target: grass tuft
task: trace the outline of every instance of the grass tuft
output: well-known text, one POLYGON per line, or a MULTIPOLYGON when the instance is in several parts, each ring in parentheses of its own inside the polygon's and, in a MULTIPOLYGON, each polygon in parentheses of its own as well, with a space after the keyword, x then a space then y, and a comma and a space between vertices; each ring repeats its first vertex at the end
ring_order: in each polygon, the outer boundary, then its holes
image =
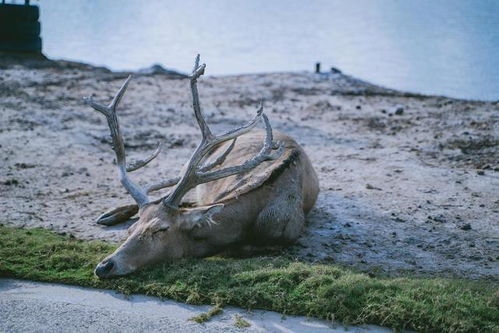
POLYGON ((24 230, 0 226, 0 276, 111 289, 127 294, 144 294, 168 298, 193 304, 213 304, 238 306, 248 309, 267 309, 291 315, 304 315, 327 319, 339 320, 347 324, 376 324, 398 329, 409 329, 426 332, 499 332, 499 293, 497 283, 437 278, 385 278, 373 277, 336 266, 305 263, 281 257, 258 257, 247 259, 226 259, 218 258, 178 260, 143 270, 126 277, 109 280, 98 280, 93 273, 94 267, 100 260, 115 249, 115 245, 96 241, 83 241, 39 229, 24 230))
POLYGON ((206 313, 202 313, 189 319, 190 320, 196 322, 200 324, 210 320, 213 317, 223 312, 223 308, 218 305, 217 305, 213 307, 207 312, 206 313))
POLYGON ((237 314, 236 314, 234 318, 234 323, 233 325, 238 328, 246 328, 251 326, 252 325, 241 316, 237 314))

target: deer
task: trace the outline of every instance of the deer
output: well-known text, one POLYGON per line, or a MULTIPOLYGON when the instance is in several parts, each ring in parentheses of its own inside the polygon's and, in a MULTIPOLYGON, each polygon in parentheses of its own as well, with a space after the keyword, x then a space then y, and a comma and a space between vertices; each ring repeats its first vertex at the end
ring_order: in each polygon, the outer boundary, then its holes
POLYGON ((219 135, 213 134, 202 113, 198 94, 197 81, 205 72, 206 64, 200 65, 199 54, 189 77, 194 114, 202 136, 200 143, 182 169, 178 177, 162 180, 147 186, 141 186, 130 178, 129 173, 139 169, 151 162, 160 152, 159 146, 148 158, 127 164, 124 142, 116 112, 131 79, 130 75, 108 105, 99 104, 90 97, 84 99, 85 103, 105 116, 111 135, 120 182, 136 203, 111 210, 99 217, 97 223, 108 225, 124 222, 138 213, 138 220, 129 227, 127 238, 116 250, 97 265, 93 273, 99 278, 109 278, 126 275, 149 265, 182 258, 203 258, 233 250, 257 251, 289 245, 295 242, 304 228, 306 214, 313 208, 319 192, 318 178, 307 155, 301 146, 284 133, 273 131, 268 118, 263 111, 263 100, 258 108, 255 117, 245 124, 219 135), (182 199, 190 190, 195 190, 196 198, 194 203, 185 204, 182 199), (168 194, 156 199, 150 198, 151 192, 170 187, 168 194), (264 129, 254 128, 263 121, 264 129))

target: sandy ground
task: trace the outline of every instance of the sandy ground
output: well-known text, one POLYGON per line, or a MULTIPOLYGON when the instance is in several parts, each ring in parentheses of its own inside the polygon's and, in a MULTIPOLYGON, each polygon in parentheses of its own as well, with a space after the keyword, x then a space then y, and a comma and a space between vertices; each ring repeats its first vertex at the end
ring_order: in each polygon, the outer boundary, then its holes
POLYGON ((343 326, 338 323, 299 316, 286 316, 275 312, 256 310, 250 312, 232 307, 225 307, 222 313, 202 324, 195 323, 190 318, 208 312, 212 306, 195 306, 147 296, 125 296, 113 291, 75 287, 62 285, 14 280, 0 279, 0 331, 5 332, 175 332, 206 332, 281 332, 338 333, 389 333, 393 330, 372 325, 354 326, 343 326), (251 326, 242 328, 238 328, 234 325, 238 316, 251 326))
MULTIPOLYGON (((309 216, 307 226, 297 244, 285 251, 306 260, 338 263, 376 274, 401 274, 499 279, 499 104, 402 93, 371 85, 341 74, 315 74, 305 73, 277 73, 203 78, 199 84, 202 106, 211 126, 218 132, 242 124, 253 116, 260 99, 264 98, 267 113, 274 127, 293 136, 307 151, 320 178, 321 190, 316 207, 309 216)), ((83 96, 92 96, 99 101, 108 103, 127 75, 76 63, 41 61, 19 61, 0 56, 0 196, 1 223, 23 227, 44 227, 87 239, 121 240, 129 224, 106 228, 95 224, 96 217, 113 206, 130 203, 130 199, 118 182, 105 118, 82 103, 83 96)), ((160 141, 164 148, 162 154, 147 167, 134 173, 133 177, 143 183, 177 175, 200 138, 192 113, 188 82, 174 75, 156 74, 139 74, 131 83, 119 113, 129 158, 136 158, 150 153, 160 141)))

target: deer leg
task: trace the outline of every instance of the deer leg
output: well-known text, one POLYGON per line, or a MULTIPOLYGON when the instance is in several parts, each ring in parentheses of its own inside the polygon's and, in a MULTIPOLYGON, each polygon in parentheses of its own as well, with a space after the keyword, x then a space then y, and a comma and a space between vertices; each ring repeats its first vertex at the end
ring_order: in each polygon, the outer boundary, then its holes
POLYGON ((255 228, 255 234, 258 235, 263 244, 285 244, 292 243, 297 239, 301 232, 305 222, 305 218, 302 205, 301 191, 296 191, 290 190, 282 193, 261 211, 256 221, 255 228))
POLYGON ((135 215, 139 209, 138 205, 131 204, 133 205, 127 205, 118 207, 108 211, 98 217, 96 223, 101 225, 110 226, 125 222, 135 215))

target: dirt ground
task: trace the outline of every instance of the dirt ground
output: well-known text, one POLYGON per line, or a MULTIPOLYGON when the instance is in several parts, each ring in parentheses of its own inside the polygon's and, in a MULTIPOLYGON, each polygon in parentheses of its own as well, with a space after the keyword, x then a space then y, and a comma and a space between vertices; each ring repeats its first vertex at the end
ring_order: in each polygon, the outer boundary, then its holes
MULTIPOLYGON (((266 110, 274 128, 292 135, 307 151, 320 178, 321 190, 316 207, 308 216, 308 224, 297 244, 285 251, 306 260, 337 263, 378 274, 400 275, 453 276, 499 280, 499 102, 470 101, 403 93, 371 85, 342 74, 316 74, 304 73, 276 73, 202 78, 199 84, 202 107, 213 130, 220 131, 242 124, 253 116, 260 99, 264 97, 266 110)), ((1 223, 23 227, 44 227, 86 239, 121 240, 126 234, 126 229, 133 221, 112 228, 95 225, 96 216, 114 206, 132 202, 119 183, 104 117, 83 104, 83 96, 93 96, 98 101, 108 103, 128 74, 75 63, 40 60, 23 61, 0 56, 0 198, 1 223)), ((200 137, 191 109, 189 84, 180 75, 143 73, 135 75, 123 100, 119 114, 129 157, 136 158, 149 154, 160 141, 164 150, 155 161, 132 175, 142 183, 174 176, 187 160, 200 137)))

